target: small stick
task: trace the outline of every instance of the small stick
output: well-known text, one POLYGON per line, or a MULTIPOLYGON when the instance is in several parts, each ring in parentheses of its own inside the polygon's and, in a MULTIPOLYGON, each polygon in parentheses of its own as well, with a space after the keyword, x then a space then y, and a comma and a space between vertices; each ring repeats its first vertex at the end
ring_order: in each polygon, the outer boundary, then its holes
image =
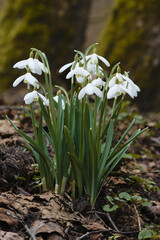
POLYGON ((92 234, 96 234, 101 232, 102 233, 106 233, 104 232, 108 233, 106 232, 111 233, 115 233, 120 234, 126 236, 124 235, 128 235, 132 234, 130 235, 137 234, 140 232, 138 231, 124 232, 120 232, 122 231, 117 232, 113 230, 113 231, 109 229, 105 229, 107 230, 99 230, 88 232, 83 235, 80 237, 76 238, 76 240, 80 240, 83 239, 88 236, 92 234))
POLYGON ((119 230, 111 218, 109 214, 110 213, 106 213, 97 211, 90 211, 86 213, 95 213, 107 216, 108 219, 112 225, 115 231, 120 232, 119 230))
MULTIPOLYGON (((20 220, 20 221, 26 230, 33 240, 36 240, 36 238, 31 232, 29 228, 26 224, 19 216, 15 215, 12 214, 7 211, 6 210, 6 214, 13 217, 14 218, 20 220)), ((15 211, 14 210, 14 212, 15 212, 15 211)))
POLYGON ((142 230, 141 225, 139 214, 137 209, 135 205, 134 206, 137 217, 138 224, 139 230, 140 232, 142 230))

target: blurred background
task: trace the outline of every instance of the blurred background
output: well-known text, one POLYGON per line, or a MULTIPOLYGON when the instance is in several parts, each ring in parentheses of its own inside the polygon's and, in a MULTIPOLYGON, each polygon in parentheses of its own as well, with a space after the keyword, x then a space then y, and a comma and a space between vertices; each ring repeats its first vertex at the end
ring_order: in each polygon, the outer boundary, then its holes
MULTIPOLYGON (((26 72, 22 70, 13 69, 13 65, 18 61, 29 58, 30 47, 35 47, 46 53, 49 61, 54 82, 67 88, 69 82, 65 78, 66 73, 60 75, 58 72, 59 68, 73 59, 74 55, 73 49, 84 50, 91 44, 99 41, 98 53, 108 59, 112 66, 117 62, 121 62, 121 67, 122 71, 130 71, 130 77, 141 89, 139 96, 135 100, 140 110, 145 111, 160 111, 159 107, 160 101, 160 4, 160 0, 143 0, 139 1, 135 0, 55 0, 0 0, 0 104, 4 104, 11 99, 12 95, 16 94, 17 98, 21 96, 21 92, 16 93, 12 86, 13 81, 18 77, 26 72)), ((26 90, 23 84, 16 89, 17 91, 22 88, 26 90)))

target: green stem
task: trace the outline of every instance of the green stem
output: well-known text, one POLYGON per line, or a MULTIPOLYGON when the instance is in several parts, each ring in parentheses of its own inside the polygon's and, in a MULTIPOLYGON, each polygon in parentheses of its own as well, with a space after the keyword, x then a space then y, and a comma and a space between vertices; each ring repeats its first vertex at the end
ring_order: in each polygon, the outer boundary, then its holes
POLYGON ((112 117, 116 106, 117 98, 116 96, 114 99, 114 100, 113 104, 111 117, 112 117))
POLYGON ((65 190, 67 179, 67 177, 63 176, 62 180, 61 189, 60 193, 63 194, 65 190))
POLYGON ((72 199, 75 199, 75 180, 73 180, 72 185, 72 199))
POLYGON ((60 188, 59 184, 55 184, 55 194, 59 194, 60 192, 60 188))
POLYGON ((96 127, 97 113, 97 96, 95 96, 95 104, 94 117, 94 132, 96 132, 96 127))
POLYGON ((31 116, 33 128, 36 142, 38 143, 38 138, 36 126, 34 113, 32 103, 30 105, 31 116))

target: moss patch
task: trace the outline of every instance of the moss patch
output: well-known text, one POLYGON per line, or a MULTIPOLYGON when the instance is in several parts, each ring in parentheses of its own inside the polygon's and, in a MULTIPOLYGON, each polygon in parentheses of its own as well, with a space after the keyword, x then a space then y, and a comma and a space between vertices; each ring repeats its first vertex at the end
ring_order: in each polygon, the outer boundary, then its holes
POLYGON ((28 58, 31 46, 37 48, 45 52, 49 60, 51 69, 54 74, 56 74, 57 69, 72 59, 74 53, 72 49, 81 49, 83 41, 85 28, 87 19, 87 15, 90 1, 80 0, 82 1, 74 0, 33 0, 14 0, 16 1, 8 0, 1 12, 0 17, 0 67, 1 91, 10 85, 18 75, 18 72, 12 69, 13 65, 18 61, 28 58))
POLYGON ((147 110, 153 108, 158 110, 158 102, 160 102, 160 94, 159 96, 160 83, 160 20, 159 16, 160 2, 159 0, 140 0, 142 1, 132 0, 129 1, 125 0, 117 0, 115 5, 113 9, 109 20, 100 38, 99 45, 99 53, 103 55, 113 64, 120 61, 121 63, 122 70, 130 71, 130 76, 140 87, 142 91, 136 101, 137 101, 142 109, 147 110))

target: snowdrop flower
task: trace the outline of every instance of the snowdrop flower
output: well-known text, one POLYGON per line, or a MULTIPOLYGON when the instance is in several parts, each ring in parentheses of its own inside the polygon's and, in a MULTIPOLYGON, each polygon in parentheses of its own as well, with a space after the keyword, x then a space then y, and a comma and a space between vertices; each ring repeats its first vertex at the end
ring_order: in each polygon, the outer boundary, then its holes
MULTIPOLYGON (((59 96, 57 94, 56 96, 52 98, 58 103, 58 100, 59 96)), ((62 107, 63 111, 65 108, 65 104, 63 98, 62 100, 62 107)))
POLYGON ((80 83, 82 83, 84 81, 85 77, 90 75, 90 73, 82 67, 76 67, 76 68, 72 70, 67 74, 66 79, 68 79, 72 77, 74 74, 76 76, 76 80, 80 83))
POLYGON ((78 98, 80 101, 84 96, 86 94, 90 95, 95 94, 99 97, 102 98, 103 96, 103 95, 99 88, 98 88, 94 85, 91 83, 89 83, 82 89, 81 90, 79 93, 78 98))
POLYGON ((39 96, 37 90, 36 92, 35 90, 31 92, 26 94, 24 98, 25 104, 30 104, 34 101, 38 101, 39 96))
POLYGON ((105 85, 105 82, 100 78, 96 78, 98 79, 94 79, 92 82, 93 85, 97 87, 100 86, 101 87, 105 85))
MULTIPOLYGON (((96 53, 91 54, 93 55, 89 55, 85 58, 88 60, 89 59, 88 63, 87 64, 87 70, 90 72, 95 74, 96 73, 96 69, 98 62, 98 60, 101 60, 108 68, 110 65, 110 64, 105 58, 101 56, 96 54, 96 53)), ((99 65, 99 70, 103 70, 102 69, 99 65)))
POLYGON ((124 93, 124 90, 123 90, 121 85, 120 84, 116 84, 111 88, 110 88, 107 94, 107 98, 109 99, 118 97, 119 96, 123 93, 124 93))
POLYGON ((30 74, 32 73, 27 73, 17 78, 13 83, 13 87, 16 87, 20 82, 24 81, 24 83, 27 83, 37 88, 38 90, 39 88, 39 86, 38 81, 35 77, 30 74))
POLYGON ((30 57, 31 58, 26 59, 28 60, 23 60, 16 63, 13 67, 14 68, 24 69, 25 68, 26 70, 28 66, 29 68, 30 69, 32 73, 37 73, 35 74, 41 75, 43 70, 43 72, 46 72, 48 73, 48 70, 47 69, 42 62, 41 63, 38 59, 34 59, 30 57))
POLYGON ((117 74, 110 80, 109 85, 110 88, 107 94, 107 98, 110 99, 110 98, 114 98, 121 95, 123 93, 128 93, 132 98, 137 97, 138 94, 136 93, 140 91, 140 88, 135 84, 134 84, 132 80, 126 76, 123 75, 119 73, 115 73, 117 74))
POLYGON ((42 99, 44 105, 49 105, 49 100, 41 94, 34 90, 34 91, 27 93, 24 98, 25 103, 28 104, 32 103, 34 101, 38 101, 39 97, 42 99))
MULTIPOLYGON (((42 95, 38 93, 38 94, 41 98, 43 100, 43 104, 47 106, 49 106, 49 99, 47 99, 42 95)), ((52 98, 58 103, 58 99, 59 97, 57 94, 56 96, 52 98)), ((63 98, 62 100, 62 107, 63 111, 65 108, 65 104, 63 98)))

